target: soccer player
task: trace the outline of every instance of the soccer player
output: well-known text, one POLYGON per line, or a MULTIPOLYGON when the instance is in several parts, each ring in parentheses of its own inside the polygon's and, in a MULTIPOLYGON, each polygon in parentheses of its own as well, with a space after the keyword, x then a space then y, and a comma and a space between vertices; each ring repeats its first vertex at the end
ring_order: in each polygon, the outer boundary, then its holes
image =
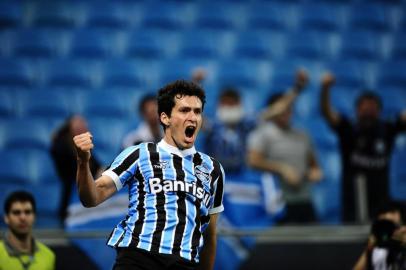
POLYGON ((181 80, 167 85, 159 91, 157 99, 159 119, 164 130, 164 138, 158 143, 142 143, 125 149, 95 182, 89 170, 89 161, 93 147, 91 133, 85 133, 74 137, 78 160, 77 181, 80 199, 85 207, 93 207, 103 202, 124 186, 128 185, 130 202, 127 216, 113 230, 107 244, 118 249, 114 270, 130 269, 213 269, 216 246, 216 224, 218 212, 223 211, 223 196, 224 172, 219 162, 204 154, 195 150, 194 143, 202 124, 202 114, 205 102, 205 94, 202 88, 193 83, 181 80))
POLYGON ((8 228, 3 241, 0 241, 0 270, 53 270, 55 267, 55 255, 50 249, 43 244, 33 238, 32 234, 32 230, 35 220, 36 203, 33 197, 30 193, 23 191, 15 191, 6 198, 4 207, 5 213, 4 220, 8 228))

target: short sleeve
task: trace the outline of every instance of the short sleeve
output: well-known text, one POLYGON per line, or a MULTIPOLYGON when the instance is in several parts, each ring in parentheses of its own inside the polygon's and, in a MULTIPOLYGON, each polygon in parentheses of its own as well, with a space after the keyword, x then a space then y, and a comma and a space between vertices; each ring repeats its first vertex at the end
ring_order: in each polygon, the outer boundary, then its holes
POLYGON ((223 201, 224 191, 225 174, 223 169, 220 163, 216 162, 218 164, 215 164, 215 169, 219 171, 217 180, 215 181, 214 194, 214 198, 212 207, 209 210, 209 214, 215 214, 224 211, 223 201))
POLYGON ((109 167, 101 174, 110 177, 114 182, 118 192, 121 188, 127 184, 129 180, 133 177, 137 168, 137 162, 139 158, 139 153, 140 151, 139 146, 131 146, 122 151, 115 159, 109 167))
POLYGON ((250 151, 257 151, 262 153, 264 150, 264 145, 265 137, 261 128, 258 128, 256 129, 248 135, 247 145, 247 149, 250 151))

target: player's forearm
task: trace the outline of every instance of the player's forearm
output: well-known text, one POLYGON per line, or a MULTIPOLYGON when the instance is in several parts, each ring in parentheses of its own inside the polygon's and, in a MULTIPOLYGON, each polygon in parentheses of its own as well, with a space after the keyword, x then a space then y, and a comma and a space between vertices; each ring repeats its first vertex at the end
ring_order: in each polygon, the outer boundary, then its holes
POLYGON ((263 158, 257 157, 254 155, 249 155, 248 162, 248 163, 252 168, 257 169, 263 171, 268 171, 266 172, 274 173, 280 175, 282 170, 282 164, 278 162, 268 160, 263 158))
POLYGON ((212 270, 214 267, 216 251, 216 236, 211 236, 213 237, 208 237, 208 238, 205 242, 205 244, 201 253, 201 257, 199 267, 196 269, 201 270, 212 270))
POLYGON ((97 205, 97 191, 95 182, 90 170, 89 165, 89 161, 82 161, 78 160, 77 165, 77 180, 76 178, 77 183, 79 196, 80 200, 85 207, 93 207, 97 205))
POLYGON ((334 109, 331 104, 330 97, 330 87, 324 86, 323 86, 321 91, 320 102, 320 106, 322 115, 332 124, 336 124, 339 120, 339 116, 334 109))
POLYGON ((285 94, 282 98, 273 105, 265 110, 263 114, 263 118, 266 120, 269 120, 285 112, 291 105, 294 102, 298 95, 299 91, 297 88, 292 88, 292 90, 291 90, 285 94))

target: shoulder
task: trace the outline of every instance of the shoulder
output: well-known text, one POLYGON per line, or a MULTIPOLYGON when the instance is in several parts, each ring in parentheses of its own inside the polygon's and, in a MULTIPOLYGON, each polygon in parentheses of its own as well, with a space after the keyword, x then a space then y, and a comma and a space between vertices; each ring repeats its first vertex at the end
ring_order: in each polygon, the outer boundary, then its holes
POLYGON ((0 254, 2 254, 5 249, 5 244, 3 240, 0 240, 0 254))
POLYGON ((224 173, 224 170, 220 162, 216 159, 206 154, 201 152, 196 152, 202 157, 203 161, 203 165, 213 168, 211 170, 213 173, 220 174, 224 173), (209 163, 211 164, 208 164, 209 163))
POLYGON ((54 259, 55 257, 55 255, 53 251, 48 247, 44 244, 38 241, 36 241, 36 244, 42 256, 47 257, 51 259, 54 259))

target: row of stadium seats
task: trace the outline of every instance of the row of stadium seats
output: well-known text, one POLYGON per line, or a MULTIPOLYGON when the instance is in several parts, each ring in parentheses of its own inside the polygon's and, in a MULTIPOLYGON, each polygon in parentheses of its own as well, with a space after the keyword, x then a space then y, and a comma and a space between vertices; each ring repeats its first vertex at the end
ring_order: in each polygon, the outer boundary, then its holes
POLYGON ((365 29, 382 32, 399 29, 405 24, 403 14, 398 11, 399 5, 387 5, 385 1, 369 4, 361 3, 357 5, 340 4, 329 2, 321 3, 305 3, 296 4, 291 1, 276 3, 264 1, 249 2, 245 1, 228 3, 219 1, 216 5, 202 1, 198 2, 189 1, 172 3, 160 1, 145 3, 117 3, 110 1, 82 3, 62 2, 32 2, 22 5, 17 2, 2 3, 0 17, 0 26, 6 27, 32 26, 63 29, 82 27, 107 28, 120 29, 139 28, 173 30, 182 30, 194 27, 205 29, 220 29, 225 30, 259 28, 284 30, 301 29, 312 29, 324 31, 335 31, 345 29, 365 29))
POLYGON ((134 89, 143 88, 156 89, 163 84, 178 78, 190 79, 193 68, 200 66, 208 69, 208 75, 205 83, 209 91, 211 87, 230 85, 243 88, 262 89, 282 89, 291 85, 294 72, 301 67, 307 69, 312 78, 312 83, 316 86, 322 73, 328 70, 334 73, 337 77, 337 82, 340 87, 357 89, 362 88, 390 89, 395 88, 404 88, 406 84, 406 61, 392 61, 376 63, 353 61, 317 62, 318 61, 286 59, 279 61, 230 60, 226 61, 197 60, 137 61, 118 59, 112 59, 108 61, 96 62, 82 61, 65 59, 61 60, 55 59, 48 61, 17 60, 13 58, 0 58, 0 88, 45 88, 93 89, 130 88, 134 89))
POLYGON ((202 30, 192 30, 179 33, 167 33, 160 31, 143 30, 130 32, 116 32, 81 28, 75 31, 63 32, 31 28, 18 30, 8 30, 0 33, 0 38, 4 41, 0 53, 4 57, 12 57, 32 59, 69 58, 91 60, 103 60, 111 58, 125 57, 139 59, 167 59, 176 58, 219 59, 236 58, 266 60, 282 59, 287 57, 308 59, 312 61, 342 59, 366 60, 370 61, 392 59, 406 59, 405 33, 395 35, 353 30, 343 32, 325 33, 317 31, 284 32, 266 31, 226 31, 218 32, 202 30))
MULTIPOLYGON (((144 88, 137 89, 125 88, 113 88, 105 90, 89 91, 74 91, 67 89, 46 88, 41 90, 37 89, 8 91, 4 89, 0 93, 0 117, 5 120, 23 119, 29 117, 34 120, 60 120, 76 113, 81 114, 90 119, 107 118, 123 120, 132 119, 136 121, 140 118, 138 114, 138 102, 142 96, 149 92, 144 88)), ((318 86, 310 86, 299 98, 295 106, 295 116, 301 122, 308 120, 312 121, 320 118, 318 86)), ((248 114, 256 114, 261 110, 272 93, 279 92, 283 88, 278 88, 274 90, 269 89, 237 88, 242 98, 245 109, 248 114)), ((354 112, 354 105, 357 97, 365 89, 346 87, 337 87, 332 93, 332 102, 337 110, 351 117, 354 112)), ((384 116, 392 117, 398 114, 404 107, 406 100, 404 89, 398 88, 386 88, 375 92, 383 98, 383 112, 384 116)), ((208 101, 205 112, 210 117, 214 116, 217 98, 220 88, 206 88, 208 101)))

